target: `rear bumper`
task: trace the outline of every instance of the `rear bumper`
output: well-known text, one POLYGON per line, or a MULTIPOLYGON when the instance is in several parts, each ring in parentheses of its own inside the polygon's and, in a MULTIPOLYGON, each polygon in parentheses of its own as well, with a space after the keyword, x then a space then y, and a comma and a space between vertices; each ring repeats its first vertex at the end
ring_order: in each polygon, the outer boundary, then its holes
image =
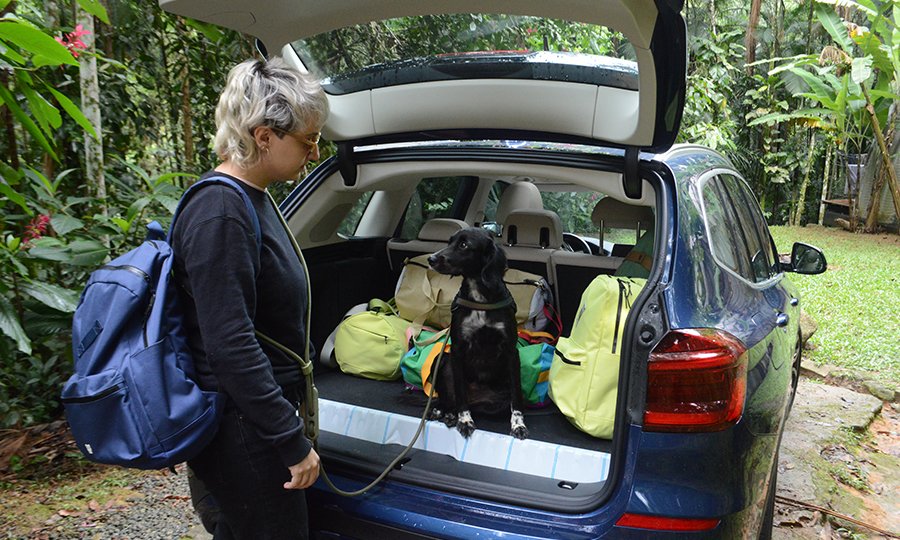
MULTIPOLYGON (((631 426, 625 451, 626 457, 619 485, 595 510, 585 513, 567 514, 531 509, 444 493, 434 490, 388 481, 359 497, 345 498, 331 492, 321 479, 307 492, 313 538, 322 538, 418 540, 428 538, 452 539, 487 538, 522 539, 646 539, 667 538, 717 539, 756 538, 761 519, 776 437, 755 437, 739 425, 719 433, 702 435, 707 440, 698 440, 698 435, 682 436, 643 433, 639 426, 631 426), (616 526, 624 512, 642 515, 654 515, 689 520, 713 518, 720 521, 713 529, 690 532, 650 530, 616 526), (717 450, 718 459, 711 459, 710 448, 717 450)), ((340 475, 333 470, 331 478, 338 488, 348 491, 363 488, 370 479, 352 474, 340 475)))

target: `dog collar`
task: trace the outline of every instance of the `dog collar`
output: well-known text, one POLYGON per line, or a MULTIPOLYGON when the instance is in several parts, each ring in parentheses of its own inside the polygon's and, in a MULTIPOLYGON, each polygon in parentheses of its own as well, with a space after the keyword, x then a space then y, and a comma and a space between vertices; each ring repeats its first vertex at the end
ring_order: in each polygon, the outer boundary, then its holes
POLYGON ((495 303, 481 303, 475 302, 461 298, 457 295, 454 299, 451 306, 451 312, 460 306, 471 309, 482 310, 494 310, 503 308, 512 305, 514 302, 512 295, 508 295, 505 299, 495 303))

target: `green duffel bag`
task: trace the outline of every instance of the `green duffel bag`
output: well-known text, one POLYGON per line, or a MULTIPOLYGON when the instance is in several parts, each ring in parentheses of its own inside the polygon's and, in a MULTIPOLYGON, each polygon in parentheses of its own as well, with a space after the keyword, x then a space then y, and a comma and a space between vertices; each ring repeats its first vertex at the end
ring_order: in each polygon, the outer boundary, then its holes
POLYGON ((593 436, 608 439, 612 437, 615 418, 622 337, 625 322, 633 301, 645 284, 646 279, 599 275, 583 292, 577 315, 570 336, 560 338, 550 370, 550 397, 559 409, 576 427, 593 436))
POLYGON ((393 303, 372 298, 366 311, 351 315, 342 321, 336 332, 334 346, 334 359, 344 373, 377 380, 394 380, 400 377, 400 362, 408 350, 407 331, 412 323, 397 315, 393 303))
MULTIPOLYGON (((427 394, 431 392, 431 374, 441 346, 445 345, 445 356, 441 361, 450 361, 451 347, 449 340, 445 341, 444 331, 434 332, 425 328, 411 344, 411 348, 401 360, 401 370, 407 387, 423 391, 427 394)), ((547 404, 548 382, 548 372, 552 363, 554 346, 547 343, 532 343, 520 337, 517 342, 521 370, 521 380, 524 402, 528 407, 540 407, 547 404)))

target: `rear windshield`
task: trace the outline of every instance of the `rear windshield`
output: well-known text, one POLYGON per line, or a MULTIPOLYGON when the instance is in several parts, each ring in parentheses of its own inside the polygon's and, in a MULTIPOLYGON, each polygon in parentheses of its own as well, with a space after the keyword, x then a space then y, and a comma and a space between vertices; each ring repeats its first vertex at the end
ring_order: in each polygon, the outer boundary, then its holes
POLYGON ((335 94, 412 82, 465 78, 525 78, 589 83, 633 90, 638 90, 637 66, 634 60, 634 50, 622 34, 598 25, 524 16, 476 14, 456 14, 399 18, 339 29, 298 41, 292 44, 308 69, 320 77, 329 93, 335 94))

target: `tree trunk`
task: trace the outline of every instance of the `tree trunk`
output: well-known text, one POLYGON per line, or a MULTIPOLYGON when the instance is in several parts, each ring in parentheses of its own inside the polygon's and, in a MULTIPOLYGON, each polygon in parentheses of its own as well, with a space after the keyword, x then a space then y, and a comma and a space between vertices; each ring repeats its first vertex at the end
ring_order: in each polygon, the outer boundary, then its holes
MULTIPOLYGON (((54 32, 60 25, 60 21, 59 6, 57 0, 44 0, 43 4, 45 27, 54 32)), ((48 153, 44 153, 42 164, 42 172, 45 177, 49 179, 53 178, 55 171, 55 161, 48 153)), ((52 102, 58 108, 55 98, 51 96, 52 102)))
POLYGON ((810 175, 813 164, 813 158, 815 146, 814 143, 815 139, 815 135, 813 134, 809 143, 809 148, 806 173, 802 182, 795 212, 795 216, 793 220, 795 226, 799 226, 804 212, 805 200, 810 175))
POLYGON ((190 99, 190 90, 189 71, 186 66, 183 71, 182 86, 182 99, 181 108, 183 127, 184 164, 188 171, 194 172, 194 151, 192 125, 192 111, 190 99))
MULTIPOLYGON (((6 134, 7 141, 8 163, 12 169, 18 170, 20 166, 18 154, 18 143, 13 116, 12 112, 5 103, 0 108, 0 121, 6 134)), ((0 70, 0 82, 4 87, 8 87, 9 75, 5 70, 0 70)))
POLYGON ((824 218, 825 204, 829 187, 831 161, 834 150, 830 144, 826 151, 826 158, 823 176, 823 182, 818 218, 818 225, 823 225, 824 218))
MULTIPOLYGON (((76 23, 82 25, 84 30, 89 32, 81 37, 85 45, 85 53, 79 55, 81 105, 83 113, 93 127, 98 138, 94 139, 89 133, 85 132, 84 138, 85 150, 86 179, 92 195, 103 200, 107 197, 103 166, 102 127, 96 57, 92 54, 95 49, 94 17, 79 7, 76 7, 76 23)), ((102 202, 102 214, 107 216, 108 210, 106 203, 102 202)))
POLYGON ((810 54, 811 49, 812 35, 813 24, 816 1, 810 0, 809 4, 809 12, 808 16, 806 38, 807 36, 806 47, 806 54, 810 54))
POLYGON ((751 65, 756 59, 756 34, 760 17, 761 7, 762 0, 752 0, 748 22, 745 41, 746 49, 746 67, 748 76, 752 76, 755 70, 751 65))
MULTIPOLYGON (((194 156, 193 133, 192 123, 193 119, 190 95, 190 74, 189 63, 185 57, 180 75, 181 81, 181 109, 183 140, 183 145, 184 167, 189 172, 194 172, 194 156)), ((178 26, 180 35, 184 36, 186 30, 180 22, 178 26)))
MULTIPOLYGON (((869 115, 873 130, 883 158, 883 167, 886 169, 888 185, 893 198, 893 202, 896 215, 900 218, 900 181, 898 181, 896 170, 894 169, 890 154, 888 152, 883 134, 871 100, 867 89, 865 85, 861 85, 862 90, 867 103, 866 107, 866 111, 869 115)), ((878 207, 874 207, 876 214, 878 207)))
MULTIPOLYGON (((12 113, 8 106, 4 104, 0 107, 0 121, 6 134, 7 141, 8 163, 13 170, 18 170, 20 166, 18 154, 18 143, 15 128, 15 124, 12 113)), ((9 72, 5 70, 0 70, 0 83, 7 89, 9 85, 9 72)), ((16 2, 10 2, 7 6, 0 11, 0 15, 5 15, 14 11, 16 2)))
MULTIPOLYGON (((877 173, 873 179, 873 184, 871 192, 871 196, 867 210, 867 216, 865 228, 865 232, 872 234, 877 233, 878 223, 878 216, 881 206, 881 202, 886 176, 885 166, 878 167, 877 173)), ((897 121, 896 112, 891 114, 889 122, 890 128, 884 141, 891 140, 891 149, 896 148, 895 131, 894 127, 897 121)))

